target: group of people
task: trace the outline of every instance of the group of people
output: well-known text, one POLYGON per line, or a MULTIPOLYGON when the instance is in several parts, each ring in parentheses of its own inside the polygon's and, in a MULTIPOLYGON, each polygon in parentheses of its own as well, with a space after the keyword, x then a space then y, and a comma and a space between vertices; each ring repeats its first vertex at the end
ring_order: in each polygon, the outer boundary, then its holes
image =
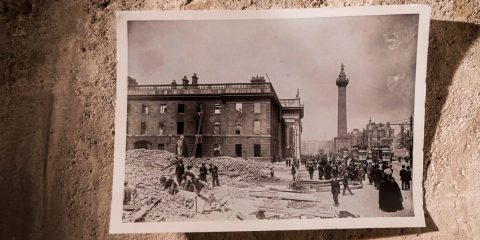
MULTIPOLYGON (((393 168, 391 164, 387 163, 379 164, 375 164, 369 163, 367 166, 367 175, 369 180, 369 184, 374 185, 378 190, 380 187, 381 182, 385 179, 386 171, 386 169, 391 169, 387 171, 387 172, 391 171, 393 174, 393 168)), ((410 166, 405 167, 405 165, 402 165, 402 169, 399 172, 400 178, 402 182, 402 190, 410 190, 410 183, 412 179, 412 175, 411 168, 410 166)))
MULTIPOLYGON (((349 186, 349 182, 356 182, 360 184, 367 178, 369 183, 379 190, 379 197, 378 203, 381 210, 387 212, 393 212, 403 209, 403 200, 400 188, 393 175, 393 166, 389 163, 369 163, 356 161, 351 159, 333 158, 322 157, 320 158, 310 158, 305 161, 305 166, 309 174, 310 179, 314 179, 315 172, 318 171, 318 180, 330 180, 331 190, 335 206, 339 206, 338 196, 341 192, 341 184, 343 184, 343 196, 347 193, 354 195, 349 186)), ((402 182, 402 190, 410 190, 410 183, 412 179, 412 174, 410 166, 402 165, 402 170, 398 171, 402 182)), ((296 169, 292 166, 292 174, 297 173, 296 169)))
POLYGON ((207 175, 210 174, 212 181, 212 187, 220 186, 219 179, 218 175, 219 171, 217 166, 211 163, 210 162, 209 169, 204 162, 199 169, 199 173, 197 177, 193 172, 193 167, 194 166, 190 165, 186 167, 181 159, 177 163, 174 176, 161 177, 160 182, 161 186, 168 190, 170 194, 174 195, 178 190, 179 187, 187 191, 199 193, 202 189, 208 186, 208 182, 207 175))
POLYGON ((366 166, 358 162, 342 160, 340 159, 329 159, 328 161, 326 157, 317 159, 316 158, 308 159, 305 163, 306 168, 309 173, 310 180, 314 179, 315 171, 318 171, 318 180, 330 180, 335 176, 348 179, 350 181, 362 183, 365 177, 366 170, 366 166))

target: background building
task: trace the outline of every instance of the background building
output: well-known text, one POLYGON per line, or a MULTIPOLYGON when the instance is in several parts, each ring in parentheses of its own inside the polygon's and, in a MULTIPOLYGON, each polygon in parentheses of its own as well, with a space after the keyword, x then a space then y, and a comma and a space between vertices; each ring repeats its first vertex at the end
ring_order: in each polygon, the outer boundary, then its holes
POLYGON ((193 75, 191 84, 185 76, 179 85, 175 81, 167 85, 138 85, 134 79, 129 79, 127 116, 127 150, 140 148, 165 150, 186 156, 206 157, 217 156, 229 156, 246 157, 267 160, 275 160, 292 155, 300 155, 301 123, 303 116, 303 106, 298 95, 295 99, 279 100, 271 83, 265 81, 263 77, 253 77, 250 83, 206 84, 198 84, 198 77, 193 75), (179 153, 179 145, 183 145, 183 151, 179 153))

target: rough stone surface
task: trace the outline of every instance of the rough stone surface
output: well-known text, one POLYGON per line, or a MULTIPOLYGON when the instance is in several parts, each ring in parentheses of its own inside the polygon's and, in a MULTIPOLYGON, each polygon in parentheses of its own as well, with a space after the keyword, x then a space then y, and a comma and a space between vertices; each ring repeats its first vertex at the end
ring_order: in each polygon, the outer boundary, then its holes
POLYGON ((0 184, 1 199, 0 238, 5 239, 314 239, 357 239, 362 238, 423 239, 474 239, 480 237, 480 205, 478 200, 480 185, 480 71, 480 0, 371 1, 353 0, 342 2, 330 0, 186 0, 182 1, 164 0, 75 0, 2 0, 0 4, 0 184), (340 230, 312 231, 178 234, 108 235, 108 228, 112 179, 115 93, 115 10, 231 9, 252 9, 326 7, 360 5, 402 4, 404 3, 426 3, 433 7, 430 37, 425 126, 425 164, 424 181, 427 228, 415 229, 340 230))

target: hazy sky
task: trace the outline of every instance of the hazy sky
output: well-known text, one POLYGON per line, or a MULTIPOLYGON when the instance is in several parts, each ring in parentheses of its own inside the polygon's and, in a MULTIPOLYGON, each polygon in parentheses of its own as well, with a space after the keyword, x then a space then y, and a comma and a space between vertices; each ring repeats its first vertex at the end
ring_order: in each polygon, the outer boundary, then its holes
POLYGON ((267 72, 279 98, 294 98, 298 88, 305 108, 303 140, 321 140, 334 138, 337 132, 337 88, 335 82, 340 70, 340 64, 344 62, 346 75, 350 80, 347 90, 347 129, 364 128, 370 117, 376 122, 396 121, 408 118, 413 113, 414 95, 414 83, 418 20, 418 15, 398 15, 394 16, 381 16, 271 20, 144 21, 128 22, 128 46, 129 76, 135 78, 139 84, 169 84, 174 78, 178 83, 185 74, 190 79, 194 71, 199 76, 199 83, 220 83, 249 82, 252 76, 264 76, 267 72))

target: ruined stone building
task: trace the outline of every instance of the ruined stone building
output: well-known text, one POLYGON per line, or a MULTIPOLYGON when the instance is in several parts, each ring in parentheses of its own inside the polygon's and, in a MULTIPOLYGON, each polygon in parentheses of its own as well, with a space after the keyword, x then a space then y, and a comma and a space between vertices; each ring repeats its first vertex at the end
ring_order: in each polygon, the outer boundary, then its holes
POLYGON ((217 156, 232 156, 254 158, 262 160, 275 160, 287 157, 300 157, 301 127, 301 120, 303 116, 303 108, 298 92, 295 99, 279 99, 271 83, 265 81, 264 77, 255 77, 248 83, 199 84, 197 76, 193 75, 191 84, 185 76, 180 83, 173 82, 165 85, 138 85, 134 79, 129 78, 127 116, 127 150, 140 148, 151 149, 161 149, 186 156, 206 157, 217 156), (180 144, 183 148, 179 154, 180 144))
POLYGON ((385 123, 377 123, 370 121, 366 124, 366 128, 363 131, 364 140, 363 145, 368 146, 369 148, 373 147, 386 146, 394 147, 393 144, 395 136, 394 131, 389 122, 385 123))

